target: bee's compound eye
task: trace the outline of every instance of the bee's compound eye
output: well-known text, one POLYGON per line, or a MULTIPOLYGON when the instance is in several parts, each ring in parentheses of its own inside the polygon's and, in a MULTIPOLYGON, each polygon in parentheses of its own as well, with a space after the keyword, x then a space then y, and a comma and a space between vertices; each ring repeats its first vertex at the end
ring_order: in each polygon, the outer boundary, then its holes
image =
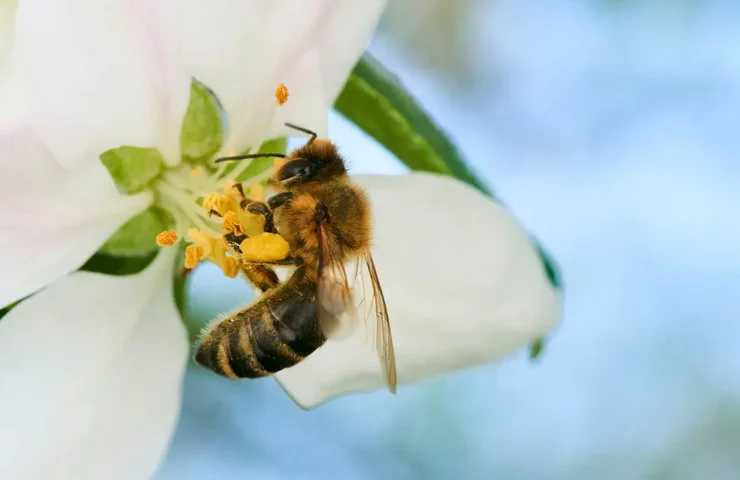
POLYGON ((294 160, 287 163, 280 169, 278 176, 278 180, 283 181, 294 179, 304 179, 311 176, 312 172, 309 162, 303 159, 297 159, 299 160, 294 160))

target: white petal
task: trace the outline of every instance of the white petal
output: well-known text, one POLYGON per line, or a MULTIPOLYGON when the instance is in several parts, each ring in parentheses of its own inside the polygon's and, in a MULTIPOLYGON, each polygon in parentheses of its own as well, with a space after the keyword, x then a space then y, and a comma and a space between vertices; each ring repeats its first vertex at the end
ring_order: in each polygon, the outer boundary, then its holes
POLYGON ((276 106, 274 91, 280 80, 279 71, 297 49, 303 44, 332 1, 326 0, 315 1, 308 5, 303 0, 283 0, 267 2, 252 0, 237 2, 226 0, 201 1, 192 0, 183 6, 183 44, 184 56, 192 75, 213 89, 226 109, 230 122, 229 135, 225 148, 241 150, 266 136, 270 123, 270 117, 276 106))
POLYGON ((189 97, 189 78, 179 66, 178 44, 179 35, 175 34, 176 22, 163 22, 165 15, 178 16, 177 3, 170 0, 147 1, 97 0, 62 2, 55 0, 26 0, 18 5, 11 75, 19 79, 13 84, 21 84, 33 101, 37 117, 47 144, 66 167, 75 167, 85 162, 96 162, 99 154, 108 149, 122 145, 156 146, 166 153, 165 158, 173 163, 178 161, 179 131, 189 97))
MULTIPOLYGON (((356 2, 285 0, 266 2, 259 0, 247 0, 237 3, 225 0, 202 2, 192 0, 183 6, 184 57, 193 75, 214 90, 224 105, 231 122, 226 150, 233 148, 240 150, 265 136, 273 115, 281 116, 274 125, 282 125, 284 117, 320 132, 325 125, 327 110, 350 70, 363 51, 385 5, 385 1, 375 0, 356 2), (274 91, 279 82, 286 83, 291 94, 288 104, 277 112, 274 91)), ((271 129, 269 136, 276 134, 278 129, 271 129)))
POLYGON ((334 102, 344 85, 352 69, 366 48, 375 29, 387 2, 383 0, 372 0, 361 2, 336 2, 327 14, 322 18, 320 27, 314 31, 311 39, 302 46, 297 58, 289 64, 287 70, 280 79, 288 86, 291 95, 289 101, 277 111, 269 137, 296 134, 283 126, 286 121, 314 130, 322 137, 326 137, 328 116, 327 111, 332 108, 334 102))
MULTIPOLYGON (((503 208, 467 185, 449 178, 430 174, 415 173, 398 177, 365 176, 354 179, 370 193, 376 217, 374 257, 387 303, 396 354, 399 383, 409 383, 463 368, 494 362, 522 347, 553 328, 560 319, 560 295, 551 287, 529 236, 503 208)), ((339 342, 330 341, 301 363, 276 375, 279 382, 300 406, 313 407, 335 396, 347 393, 382 388, 384 382, 376 355, 367 348, 365 331, 360 327, 350 339, 339 342)))
POLYGON ((5 0, 0 3, 0 84, 1 84, 9 54, 14 30, 15 13, 17 5, 17 0, 5 0))
POLYGON ((120 278, 80 271, 63 278, 19 305, 0 321, 0 479, 114 480, 146 480, 152 475, 166 449, 179 412, 181 382, 187 359, 188 346, 185 332, 173 301, 171 285, 174 249, 161 253, 152 265, 139 275, 120 278))
POLYGON ((327 111, 332 108, 335 100, 345 83, 352 69, 366 48, 387 3, 383 0, 373 0, 364 2, 336 2, 326 15, 322 17, 320 27, 314 31, 309 41, 302 45, 295 60, 288 64, 280 79, 288 88, 290 92, 289 102, 277 110, 268 138, 296 134, 285 126, 285 121, 314 130, 321 137, 327 137, 327 111))
POLYGON ((319 59, 321 63, 320 69, 322 73, 324 87, 328 101, 327 106, 331 106, 343 87, 348 75, 367 47, 373 33, 387 4, 387 0, 371 0, 360 2, 337 2, 331 16, 327 18, 326 22, 321 31, 321 36, 319 40, 319 59))
POLYGON ((82 265, 126 220, 149 205, 153 199, 150 193, 124 197, 117 192, 107 172, 100 162, 87 166, 77 172, 71 172, 60 166, 32 129, 27 126, 0 126, 0 265, 0 306, 4 306, 33 292, 82 265))

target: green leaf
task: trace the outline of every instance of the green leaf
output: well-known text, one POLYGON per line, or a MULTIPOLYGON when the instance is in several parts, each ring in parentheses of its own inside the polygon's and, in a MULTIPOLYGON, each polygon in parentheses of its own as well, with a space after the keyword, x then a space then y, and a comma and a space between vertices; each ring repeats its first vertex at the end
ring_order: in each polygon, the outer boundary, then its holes
POLYGON ((544 349, 546 341, 546 337, 540 337, 531 344, 529 348, 529 356, 530 360, 536 360, 540 356, 544 349))
MULTIPOLYGON (((384 67, 371 54, 365 53, 355 68, 335 104, 335 109, 388 149, 412 170, 433 172, 452 176, 473 186, 493 198, 493 193, 483 181, 474 173, 451 140, 396 77, 384 67)), ((556 264, 545 250, 533 239, 549 280, 555 288, 561 289, 560 276, 556 264)))
POLYGON ((0 309, 0 320, 15 307, 28 297, 23 297, 25 298, 16 301, 0 309))
POLYGON ((114 233, 101 248, 98 252, 118 256, 146 256, 158 248, 155 240, 158 233, 172 228, 174 221, 168 213, 157 207, 150 207, 149 209, 133 217, 114 233))
POLYGON ((136 274, 145 269, 154 259, 159 251, 154 251, 145 256, 133 257, 119 256, 102 253, 97 253, 86 262, 79 270, 86 271, 120 276, 136 274))
POLYGON ((335 108, 338 112, 358 126, 394 154, 412 170, 427 171, 449 175, 471 184, 480 190, 490 195, 492 194, 485 184, 469 167, 453 143, 435 123, 428 114, 394 75, 387 70, 367 52, 354 69, 347 83, 335 103, 335 108))
POLYGON ((184 160, 194 163, 201 163, 209 161, 214 154, 221 148, 225 129, 225 122, 226 116, 221 104, 215 94, 207 87, 193 78, 191 85, 191 92, 189 104, 182 125, 180 139, 181 154, 184 160))
MULTIPOLYGON (((394 154, 412 170, 432 172, 452 176, 475 187, 494 199, 493 193, 468 165, 454 144, 399 80, 396 76, 383 67, 372 55, 366 52, 354 69, 348 81, 336 101, 335 109, 394 154)), ((557 265, 536 239, 532 238, 547 277, 554 288, 562 291, 562 283, 557 265)), ((531 345, 530 356, 534 358, 541 354, 546 339, 540 338, 531 345)))
POLYGON ((559 290, 562 290, 562 281, 560 271, 556 263, 548 252, 535 239, 534 242, 541 260, 547 276, 552 286, 559 290))
POLYGON ((122 146, 106 151, 100 155, 100 159, 110 174, 120 192, 127 194, 134 194, 143 190, 157 178, 164 168, 164 160, 162 154, 155 148, 144 148, 128 146, 122 146))

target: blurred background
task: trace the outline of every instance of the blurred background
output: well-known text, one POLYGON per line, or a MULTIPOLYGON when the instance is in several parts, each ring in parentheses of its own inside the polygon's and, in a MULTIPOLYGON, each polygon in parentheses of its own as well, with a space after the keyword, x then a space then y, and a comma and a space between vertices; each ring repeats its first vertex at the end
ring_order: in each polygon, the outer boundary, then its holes
MULTIPOLYGON (((231 478, 276 479, 740 479, 740 163, 736 157, 740 147, 740 2, 728 0, 550 0, 392 0, 370 50, 408 85, 522 223, 543 242, 559 263, 565 280, 565 319, 538 362, 529 362, 524 352, 497 365, 470 370, 402 389, 396 398, 384 392, 343 397, 308 413, 297 408, 272 379, 236 383, 192 367, 186 378, 182 417, 168 457, 156 480, 231 478)), ((196 293, 188 309, 202 322, 249 299, 248 287, 203 266, 191 281, 196 293)), ((331 122, 331 135, 352 162, 354 173, 403 173, 406 167, 336 115, 331 122)))

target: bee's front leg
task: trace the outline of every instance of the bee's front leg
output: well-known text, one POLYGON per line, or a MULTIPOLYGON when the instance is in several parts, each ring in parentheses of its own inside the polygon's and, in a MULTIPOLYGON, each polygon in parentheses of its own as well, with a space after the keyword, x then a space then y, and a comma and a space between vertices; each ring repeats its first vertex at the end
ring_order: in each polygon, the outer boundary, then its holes
POLYGON ((283 206, 286 203, 291 200, 295 195, 291 192, 285 192, 277 194, 271 197, 267 202, 269 206, 273 210, 283 206))
POLYGON ((274 222, 272 209, 265 203, 257 201, 242 200, 242 207, 248 212, 255 215, 259 215, 264 217, 264 224, 263 231, 269 233, 277 233, 274 222))

